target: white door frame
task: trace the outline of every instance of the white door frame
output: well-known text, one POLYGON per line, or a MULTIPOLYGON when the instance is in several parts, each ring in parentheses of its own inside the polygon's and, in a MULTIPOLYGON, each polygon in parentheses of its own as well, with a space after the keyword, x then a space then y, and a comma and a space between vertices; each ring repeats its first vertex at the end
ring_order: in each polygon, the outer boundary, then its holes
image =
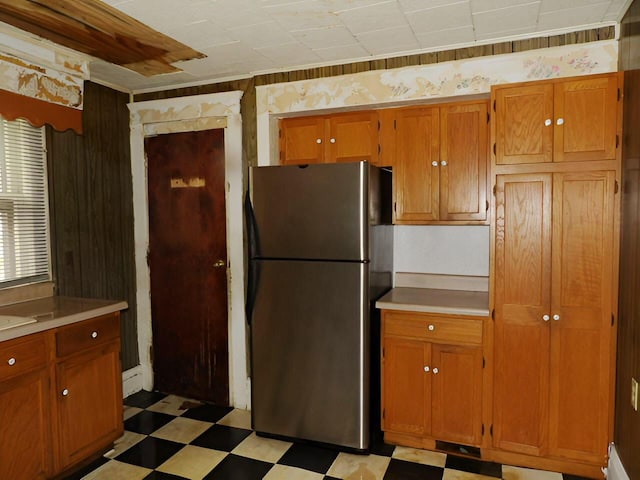
POLYGON ((147 161, 144 149, 145 136, 220 128, 224 128, 226 205, 226 238, 229 266, 227 271, 229 339, 229 400, 231 405, 238 408, 248 408, 250 401, 250 388, 248 379, 244 301, 243 183, 244 172, 242 161, 242 126, 240 108, 241 91, 228 92, 132 103, 128 104, 130 112, 130 136, 133 190, 137 320, 138 344, 140 361, 141 389, 153 390, 153 374, 150 352, 152 340, 150 289, 150 272, 147 263, 147 253, 149 242, 149 229, 147 183, 147 161))

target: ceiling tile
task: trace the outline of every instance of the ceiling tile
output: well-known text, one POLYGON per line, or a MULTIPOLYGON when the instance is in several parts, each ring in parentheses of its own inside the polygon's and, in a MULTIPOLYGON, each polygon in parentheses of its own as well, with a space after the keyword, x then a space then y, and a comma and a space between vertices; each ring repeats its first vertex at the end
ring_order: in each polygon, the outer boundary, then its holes
POLYGON ((312 29, 296 31, 291 32, 291 35, 308 47, 313 49, 346 45, 351 45, 356 43, 356 39, 346 27, 342 26, 336 26, 334 27, 312 29))
POLYGON ((330 11, 330 7, 324 2, 313 0, 303 2, 294 4, 294 6, 280 5, 265 7, 264 10, 276 21, 288 31, 301 30, 334 26, 342 24, 338 16, 330 11))
POLYGON ((538 25, 540 30, 544 30, 566 28, 576 25, 587 25, 602 21, 608 7, 608 3, 599 3, 563 10, 549 11, 540 15, 538 25))
POLYGON ((388 29, 365 33, 357 36, 358 41, 373 55, 381 55, 391 53, 401 54, 401 52, 416 51, 420 46, 412 30, 407 27, 397 27, 388 29))
POLYGON ((445 6, 426 9, 412 12, 407 18, 417 36, 423 34, 427 35, 435 31, 453 29, 459 29, 472 26, 471 10, 468 0, 445 6))
POLYGON ((498 34, 505 31, 520 29, 532 29, 529 31, 534 31, 537 24, 540 5, 539 1, 534 3, 523 4, 492 11, 473 14, 473 22, 477 36, 484 36, 491 33, 498 34))
POLYGON ((533 36, 532 34, 536 32, 537 26, 533 25, 528 27, 514 29, 510 29, 499 32, 492 32, 481 34, 476 33, 476 40, 481 41, 489 40, 497 43, 513 39, 515 37, 520 37, 528 35, 533 36))
POLYGON ((354 59, 362 59, 370 56, 370 53, 359 44, 345 46, 314 49, 314 51, 323 61, 328 62, 339 61, 344 60, 348 63, 354 59))
POLYGON ((572 10, 587 7, 591 5, 604 3, 603 4, 609 5, 611 1, 597 0, 542 0, 541 3, 540 13, 542 14, 554 11, 566 10, 570 9, 572 10))
POLYGON ((322 60, 312 50, 298 43, 292 42, 294 43, 277 45, 256 49, 260 53, 272 61, 271 69, 274 65, 278 66, 291 65, 307 65, 319 63, 322 60))
POLYGON ((201 50, 211 46, 231 43, 238 40, 234 36, 210 20, 203 20, 203 21, 182 26, 176 29, 168 30, 167 34, 173 38, 197 50, 201 50))
POLYGON ((430 0, 427 2, 424 0, 398 0, 401 7, 404 12, 407 13, 419 10, 425 10, 423 9, 445 6, 457 3, 460 3, 461 0, 430 0))
POLYGON ((361 8, 374 6, 383 3, 388 3, 395 2, 395 0, 318 0, 328 6, 328 11, 334 13, 340 13, 351 10, 356 10, 361 8))
POLYGON ((294 39, 291 35, 278 26, 277 22, 270 22, 233 28, 229 28, 230 34, 242 39, 243 42, 253 48, 269 47, 282 44, 293 43, 294 39))
POLYGON ((387 28, 402 26, 408 26, 406 18, 395 1, 389 1, 365 7, 343 11, 339 15, 340 19, 354 35, 372 31, 378 30, 382 27, 387 28))
MULTIPOLYGON (((491 11, 524 4, 532 3, 532 0, 471 0, 471 6, 473 14, 477 13, 491 11)), ((539 0, 534 0, 537 1, 539 4, 539 0)))
POLYGON ((463 27, 438 31, 429 32, 416 35, 421 47, 422 48, 431 50, 437 47, 446 47, 472 43, 475 39, 473 27, 468 25, 463 27))

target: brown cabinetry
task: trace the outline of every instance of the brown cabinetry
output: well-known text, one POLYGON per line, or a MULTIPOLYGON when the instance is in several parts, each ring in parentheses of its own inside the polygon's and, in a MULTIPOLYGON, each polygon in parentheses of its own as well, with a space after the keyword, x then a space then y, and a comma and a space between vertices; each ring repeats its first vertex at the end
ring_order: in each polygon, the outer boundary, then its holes
POLYGON ((492 96, 495 113, 494 148, 496 164, 501 165, 579 161, 611 160, 616 158, 618 127, 619 74, 604 74, 570 79, 507 85, 494 87, 492 96))
POLYGON ((532 173, 496 175, 495 300, 493 419, 493 447, 508 452, 601 465, 605 463, 610 433, 614 333, 613 322, 615 271, 615 171, 586 171, 578 172, 532 173))
POLYGON ((43 479, 50 474, 52 466, 50 452, 51 439, 50 430, 49 375, 47 367, 47 339, 45 334, 38 334, 0 343, 0 479, 24 480, 43 479))
POLYGON ((106 315, 95 319, 61 328, 56 334, 56 348, 58 356, 56 366, 56 398, 59 441, 59 466, 62 470, 106 448, 123 433, 122 408, 122 391, 120 359, 119 323, 113 315, 106 315))
POLYGON ((382 363, 383 379, 383 427, 386 441, 417 447, 434 448, 436 440, 473 445, 479 445, 481 441, 482 339, 482 319, 469 317, 447 316, 384 310, 383 315, 383 359, 382 363))
POLYGON ((280 163, 284 165, 297 164, 351 162, 366 160, 376 166, 378 157, 378 117, 376 111, 367 111, 319 116, 280 119, 280 163))
MULTIPOLYGON (((394 153, 393 157, 395 204, 394 223, 421 224, 449 222, 458 223, 484 223, 487 217, 487 101, 480 101, 425 107, 415 107, 396 109, 384 115, 385 123, 393 120, 395 136, 392 142, 394 153)), ((387 148, 383 143, 382 150, 385 156, 387 148)))
POLYGON ((27 480, 51 478, 108 449, 123 433, 121 368, 120 359, 119 312, 0 343, 0 477, 15 480, 27 480))

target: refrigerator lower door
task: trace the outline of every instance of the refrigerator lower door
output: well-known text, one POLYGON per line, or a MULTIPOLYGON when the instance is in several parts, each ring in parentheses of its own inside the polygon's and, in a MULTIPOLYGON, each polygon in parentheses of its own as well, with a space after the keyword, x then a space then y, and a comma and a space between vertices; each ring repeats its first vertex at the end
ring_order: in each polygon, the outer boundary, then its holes
POLYGON ((253 428, 260 433, 332 444, 357 450, 367 450, 369 445, 369 312, 367 276, 369 264, 353 262, 283 261, 265 260, 258 263, 259 278, 251 327, 252 381, 252 412, 253 428))

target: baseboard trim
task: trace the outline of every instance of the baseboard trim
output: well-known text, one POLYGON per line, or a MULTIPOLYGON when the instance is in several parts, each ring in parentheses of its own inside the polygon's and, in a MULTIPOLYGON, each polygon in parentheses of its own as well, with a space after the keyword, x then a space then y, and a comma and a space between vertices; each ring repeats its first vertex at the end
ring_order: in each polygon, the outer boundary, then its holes
POLYGON ((122 373, 123 391, 123 399, 142 390, 143 388, 143 369, 141 364, 122 373))
POLYGON ((609 447, 609 458, 607 471, 606 476, 608 480, 630 480, 629 476, 628 476, 615 447, 615 446, 612 442, 609 447))

